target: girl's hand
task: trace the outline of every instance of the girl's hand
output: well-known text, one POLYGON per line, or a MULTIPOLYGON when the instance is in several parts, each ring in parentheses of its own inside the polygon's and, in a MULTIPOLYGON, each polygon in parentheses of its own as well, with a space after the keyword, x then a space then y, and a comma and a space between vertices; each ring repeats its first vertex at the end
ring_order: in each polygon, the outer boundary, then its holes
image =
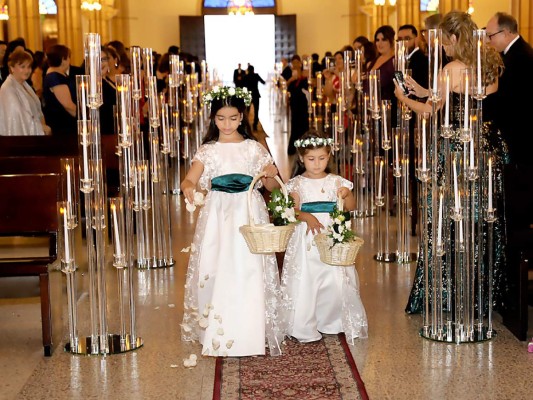
POLYGON ((306 235, 307 234, 311 231, 313 235, 320 233, 321 229, 324 229, 324 227, 314 215, 310 213, 304 212, 300 212, 298 219, 305 222, 307 225, 306 235))
POLYGON ((340 187, 337 192, 337 196, 339 196, 343 199, 344 199, 351 194, 351 191, 346 187, 340 187))
POLYGON ((266 178, 273 178, 278 175, 278 170, 276 166, 272 164, 269 164, 263 168, 262 172, 264 172, 266 178))
POLYGON ((181 185, 181 189, 185 197, 190 204, 194 204, 194 199, 195 185, 192 184, 192 182, 188 182, 187 180, 183 181, 181 185))

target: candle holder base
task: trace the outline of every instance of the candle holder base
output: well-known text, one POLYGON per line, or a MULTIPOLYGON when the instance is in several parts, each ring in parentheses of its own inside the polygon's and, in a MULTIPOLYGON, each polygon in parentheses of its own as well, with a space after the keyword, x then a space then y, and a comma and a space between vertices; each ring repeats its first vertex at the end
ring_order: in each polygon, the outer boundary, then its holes
POLYGON ((109 352, 107 353, 102 352, 94 353, 92 349, 91 337, 77 338, 77 344, 71 347, 71 343, 69 341, 64 347, 64 351, 72 354, 83 355, 89 355, 87 356, 95 355, 102 356, 115 354, 119 354, 135 350, 143 346, 144 344, 143 339, 139 337, 135 337, 132 341, 132 336, 128 334, 123 337, 117 334, 108 334, 109 352))
POLYGON ((395 262, 397 258, 395 253, 379 253, 374 256, 374 260, 387 263, 391 263, 395 262))
POLYGON ((473 330, 469 332, 463 329, 459 329, 458 331, 454 328, 449 331, 450 327, 444 326, 435 329, 431 326, 421 328, 419 332, 420 336, 426 339, 438 342, 455 342, 456 344, 469 343, 476 343, 490 340, 496 336, 496 331, 487 329, 489 327, 483 327, 480 329, 476 326, 473 330))
POLYGON ((402 264, 406 264, 416 262, 418 258, 418 254, 416 253, 400 253, 398 254, 397 255, 397 263, 402 264))

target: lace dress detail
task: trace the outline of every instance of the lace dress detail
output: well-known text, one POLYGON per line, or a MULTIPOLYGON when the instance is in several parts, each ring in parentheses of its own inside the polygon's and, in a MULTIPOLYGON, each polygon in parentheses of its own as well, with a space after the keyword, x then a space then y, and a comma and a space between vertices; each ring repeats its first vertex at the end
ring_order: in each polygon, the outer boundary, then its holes
MULTIPOLYGON (((203 355, 218 356, 241 356, 265 354, 265 343, 269 347, 271 355, 279 355, 284 331, 278 313, 281 296, 277 263, 274 255, 251 254, 238 228, 249 223, 247 200, 247 192, 231 193, 209 190, 211 178, 231 173, 238 173, 255 176, 268 164, 273 162, 267 150, 256 141, 246 140, 239 143, 208 143, 199 148, 194 158, 205 166, 199 185, 208 191, 204 205, 199 214, 191 251, 185 286, 183 322, 181 326, 182 341, 201 341, 203 355)), ((254 220, 258 223, 267 223, 269 219, 264 200, 258 191, 254 189, 252 199, 254 220)))
MULTIPOLYGON (((322 263, 311 233, 306 234, 307 224, 300 222, 289 242, 285 257, 281 283, 283 295, 283 311, 286 322, 287 335, 292 336, 303 342, 319 340, 322 333, 333 334, 344 332, 349 342, 353 344, 355 338, 364 338, 368 337, 366 312, 360 298, 358 274, 354 267, 336 267, 322 263)), ((353 185, 350 181, 338 176, 330 174, 321 179, 310 179, 302 176, 298 176, 290 180, 287 186, 289 192, 298 194, 302 203, 321 201, 336 201, 338 189, 343 186, 352 189, 353 185)), ((315 213, 316 218, 325 226, 332 223, 328 213, 315 213)))

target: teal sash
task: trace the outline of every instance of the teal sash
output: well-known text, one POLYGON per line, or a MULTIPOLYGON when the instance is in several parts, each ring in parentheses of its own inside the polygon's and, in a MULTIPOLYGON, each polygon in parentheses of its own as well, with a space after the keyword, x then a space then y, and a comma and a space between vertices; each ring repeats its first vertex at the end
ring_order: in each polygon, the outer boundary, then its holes
POLYGON ((242 192, 247 191, 254 177, 248 175, 242 174, 227 174, 216 177, 211 180, 211 191, 219 191, 229 193, 238 193, 242 192))
POLYGON ((329 213, 333 211, 336 205, 336 202, 317 201, 319 202, 313 202, 303 203, 301 206, 301 211, 311 213, 329 213))

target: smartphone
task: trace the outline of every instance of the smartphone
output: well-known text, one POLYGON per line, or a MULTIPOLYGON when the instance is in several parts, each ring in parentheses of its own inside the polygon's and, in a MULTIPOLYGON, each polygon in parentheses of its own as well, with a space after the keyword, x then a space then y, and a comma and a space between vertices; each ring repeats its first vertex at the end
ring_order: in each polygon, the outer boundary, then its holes
POLYGON ((406 96, 409 95, 409 91, 407 87, 406 86, 402 71, 395 71, 394 74, 394 78, 393 78, 398 85, 406 96))

